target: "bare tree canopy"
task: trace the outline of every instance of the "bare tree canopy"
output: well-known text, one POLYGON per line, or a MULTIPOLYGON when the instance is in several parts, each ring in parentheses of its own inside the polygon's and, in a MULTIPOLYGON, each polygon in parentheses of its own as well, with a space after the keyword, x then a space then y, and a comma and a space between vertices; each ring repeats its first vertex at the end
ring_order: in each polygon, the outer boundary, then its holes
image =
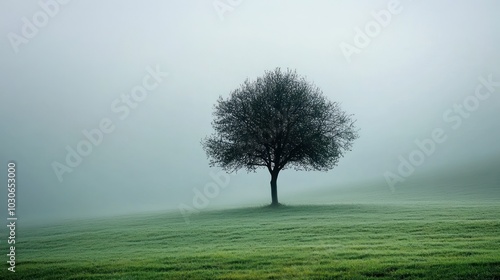
POLYGON ((259 167, 265 167, 271 174, 272 205, 278 205, 276 181, 280 171, 287 168, 293 168, 297 170, 313 170, 326 171, 334 168, 345 151, 349 151, 353 142, 358 136, 352 116, 342 111, 338 103, 327 100, 320 89, 300 76, 295 71, 289 70, 283 73, 279 67, 273 71, 269 71, 254 81, 247 80, 226 99, 219 97, 214 112, 214 119, 212 123, 215 133, 203 140, 202 144, 210 160, 210 166, 219 166, 229 172, 243 168, 253 172, 259 167))

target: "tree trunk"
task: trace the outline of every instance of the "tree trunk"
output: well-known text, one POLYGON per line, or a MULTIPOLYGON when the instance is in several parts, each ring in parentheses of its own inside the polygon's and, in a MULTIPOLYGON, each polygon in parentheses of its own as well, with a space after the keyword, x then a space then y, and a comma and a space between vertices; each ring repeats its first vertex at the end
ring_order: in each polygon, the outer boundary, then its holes
POLYGON ((271 172, 271 183, 270 181, 271 187, 271 193, 272 201, 271 205, 274 206, 275 206, 279 205, 278 201, 277 188, 277 184, 278 172, 271 172))

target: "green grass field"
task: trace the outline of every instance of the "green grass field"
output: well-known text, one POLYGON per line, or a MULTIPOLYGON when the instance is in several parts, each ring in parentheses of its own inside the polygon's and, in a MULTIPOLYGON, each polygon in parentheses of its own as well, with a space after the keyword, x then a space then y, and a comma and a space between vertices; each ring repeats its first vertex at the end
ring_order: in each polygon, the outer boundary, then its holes
MULTIPOLYGON (((500 279, 500 205, 493 203, 456 203, 380 204, 352 204, 296 206, 285 206, 277 209, 264 207, 209 211, 191 216, 189 226, 178 213, 162 213, 66 222, 65 224, 18 228, 18 236, 16 273, 8 272, 6 264, 0 274, 1 279, 338 279, 500 279)), ((5 242, 1 250, 6 251, 5 242)))
POLYGON ((41 225, 26 226, 21 223, 16 232, 16 273, 7 271, 7 243, 0 242, 4 263, 0 279, 491 279, 500 279, 500 160, 474 167, 413 176, 392 193, 384 183, 362 184, 343 189, 329 188, 304 193, 297 201, 323 203, 306 205, 292 204, 274 208, 264 206, 207 211, 191 215, 189 225, 179 212, 153 213, 95 219, 77 220, 41 225))

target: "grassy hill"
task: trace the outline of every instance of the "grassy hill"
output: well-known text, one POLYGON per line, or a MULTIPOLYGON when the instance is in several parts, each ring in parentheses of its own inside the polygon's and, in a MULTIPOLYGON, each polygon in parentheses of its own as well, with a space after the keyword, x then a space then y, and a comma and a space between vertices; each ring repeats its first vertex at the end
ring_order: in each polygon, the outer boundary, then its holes
MULTIPOLYGON (((495 203, 456 205, 458 204, 415 203, 402 205, 358 204, 343 204, 324 206, 285 206, 278 209, 261 207, 203 212, 192 216, 190 225, 177 213, 161 213, 67 222, 63 224, 18 228, 18 236, 16 273, 8 272, 6 264, 0 273, 0 279, 337 279, 500 279, 500 206, 495 203)), ((7 250, 3 243, 2 252, 7 250)))
MULTIPOLYGON (((493 161, 412 175, 392 193, 384 181, 374 181, 338 189, 327 188, 299 196, 302 203, 311 201, 310 205, 287 205, 279 208, 259 207, 207 211, 191 215, 188 225, 179 212, 152 213, 146 214, 71 221, 26 227, 21 222, 17 230, 16 273, 8 272, 6 262, 0 273, 0 279, 500 279, 500 161, 493 161)), ((3 242, 0 249, 7 254, 7 245, 3 242)))

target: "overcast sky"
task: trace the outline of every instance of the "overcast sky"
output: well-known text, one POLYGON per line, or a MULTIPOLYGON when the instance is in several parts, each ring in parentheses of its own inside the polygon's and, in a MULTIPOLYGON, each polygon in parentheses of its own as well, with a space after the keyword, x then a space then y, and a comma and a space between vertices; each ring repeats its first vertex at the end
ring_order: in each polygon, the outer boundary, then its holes
MULTIPOLYGON (((247 78, 253 79, 277 67, 294 69, 322 89, 331 100, 340 102, 344 110, 356 116, 360 137, 334 170, 327 172, 309 172, 283 171, 278 181, 279 196, 366 180, 383 180, 385 171, 397 172, 400 155, 407 158, 416 147, 415 140, 432 137, 434 129, 442 129, 446 138, 415 172, 463 163, 471 163, 500 156, 500 86, 479 79, 500 81, 499 1, 289 1, 252 0, 144 1, 24 1, 5 0, 0 2, 0 74, 1 162, 5 169, 9 159, 18 164, 18 214, 28 220, 56 217, 70 217, 177 208, 180 202, 191 206, 195 188, 200 190, 214 179, 208 174, 221 171, 210 167, 199 140, 212 132, 211 123, 213 104, 220 95, 226 97, 247 78), (102 140, 73 168, 67 165, 68 148, 75 150, 80 142, 87 139, 82 131, 93 131, 104 128, 102 140), (465 103, 462 116, 453 106, 465 103), (129 99, 133 91, 141 101, 129 99), (66 171, 58 176, 54 166, 66 171), (482 98, 474 97, 477 87, 482 98)), ((218 195, 210 200, 210 206, 245 203, 264 204, 270 202, 269 173, 263 169, 253 175, 241 170, 218 195)), ((0 207, 6 208, 6 199, 1 199, 0 207)))

